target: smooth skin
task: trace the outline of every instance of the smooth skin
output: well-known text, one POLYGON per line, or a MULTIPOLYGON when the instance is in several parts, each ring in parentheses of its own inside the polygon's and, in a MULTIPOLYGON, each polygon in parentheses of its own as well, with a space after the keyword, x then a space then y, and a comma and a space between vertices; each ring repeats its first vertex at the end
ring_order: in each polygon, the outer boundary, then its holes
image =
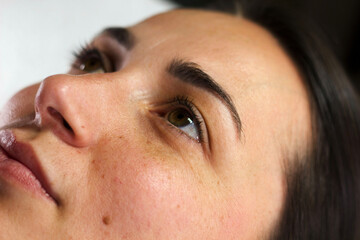
POLYGON ((271 34, 261 27, 243 18, 219 13, 193 10, 176 10, 155 16, 129 28, 136 40, 132 50, 127 50, 108 35, 100 34, 92 41, 91 45, 120 59, 115 72, 107 73, 100 72, 78 75, 81 71, 73 67, 68 74, 54 75, 17 93, 2 110, 0 123, 1 129, 11 129, 18 139, 31 145, 38 157, 57 203, 38 196, 0 177, 0 239, 208 239, 262 239, 269 235, 279 219, 286 196, 285 168, 293 161, 295 155, 305 150, 311 136, 309 104, 301 76, 292 61, 271 34), (167 73, 166 68, 173 59, 183 59, 197 64, 219 84, 231 96, 241 120, 241 132, 238 131, 230 112, 222 100, 205 90, 180 81, 167 73), (168 101, 178 96, 186 96, 194 103, 203 120, 204 142, 197 141, 170 124, 166 115, 168 101), (58 111, 71 127, 74 135, 69 137, 66 128, 47 111, 50 107, 58 111))

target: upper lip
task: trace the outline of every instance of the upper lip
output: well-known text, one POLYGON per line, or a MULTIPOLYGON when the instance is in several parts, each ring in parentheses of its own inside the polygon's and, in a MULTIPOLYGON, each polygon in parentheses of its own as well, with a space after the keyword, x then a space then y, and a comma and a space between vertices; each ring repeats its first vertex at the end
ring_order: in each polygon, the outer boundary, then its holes
POLYGON ((19 162, 29 169, 35 176, 39 181, 42 187, 49 196, 56 202, 57 202, 51 189, 48 181, 45 176, 40 163, 31 145, 23 142, 19 142, 14 134, 9 130, 2 130, 0 133, 0 145, 8 155, 10 157, 14 160, 19 162))

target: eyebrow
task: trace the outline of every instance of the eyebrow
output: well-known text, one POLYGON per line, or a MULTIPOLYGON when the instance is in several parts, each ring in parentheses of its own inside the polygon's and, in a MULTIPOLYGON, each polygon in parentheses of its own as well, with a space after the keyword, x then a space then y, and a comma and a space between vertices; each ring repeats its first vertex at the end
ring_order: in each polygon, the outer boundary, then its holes
POLYGON ((131 49, 135 44, 135 38, 132 32, 131 33, 128 29, 120 27, 111 27, 104 29, 102 33, 108 35, 118 41, 118 43, 125 47, 127 50, 131 50, 131 49))
POLYGON ((194 86, 205 90, 211 93, 221 100, 225 105, 230 112, 238 133, 240 137, 242 123, 239 116, 239 115, 231 98, 229 94, 209 75, 202 70, 199 65, 193 62, 187 62, 183 60, 179 59, 173 59, 167 68, 167 72, 183 82, 190 84, 194 86))

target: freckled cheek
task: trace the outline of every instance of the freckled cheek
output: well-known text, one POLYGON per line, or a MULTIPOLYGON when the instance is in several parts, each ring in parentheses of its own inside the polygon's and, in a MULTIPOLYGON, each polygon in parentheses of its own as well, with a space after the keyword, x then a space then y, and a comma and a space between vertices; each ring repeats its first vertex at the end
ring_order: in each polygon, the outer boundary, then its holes
POLYGON ((111 180, 112 196, 111 195, 112 203, 110 206, 115 219, 121 224, 126 223, 126 229, 136 231, 155 231, 162 232, 164 227, 168 229, 183 227, 190 227, 187 225, 196 219, 194 212, 200 212, 199 195, 195 182, 192 182, 187 170, 178 164, 169 165, 165 165, 154 159, 133 155, 132 162, 123 163, 116 168, 112 168, 113 171, 111 180))

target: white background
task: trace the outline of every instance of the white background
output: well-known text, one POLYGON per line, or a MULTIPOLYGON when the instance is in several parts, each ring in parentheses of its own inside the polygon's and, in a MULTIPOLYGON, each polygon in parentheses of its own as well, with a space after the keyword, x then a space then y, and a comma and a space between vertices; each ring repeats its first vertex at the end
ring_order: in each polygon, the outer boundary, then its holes
POLYGON ((72 59, 72 52, 88 41, 102 29, 109 26, 126 26, 134 24, 148 17, 175 7, 175 6, 163 0, 44 0, 0 0, 0 109, 13 94, 23 87, 39 81, 50 75, 66 72, 72 59))

